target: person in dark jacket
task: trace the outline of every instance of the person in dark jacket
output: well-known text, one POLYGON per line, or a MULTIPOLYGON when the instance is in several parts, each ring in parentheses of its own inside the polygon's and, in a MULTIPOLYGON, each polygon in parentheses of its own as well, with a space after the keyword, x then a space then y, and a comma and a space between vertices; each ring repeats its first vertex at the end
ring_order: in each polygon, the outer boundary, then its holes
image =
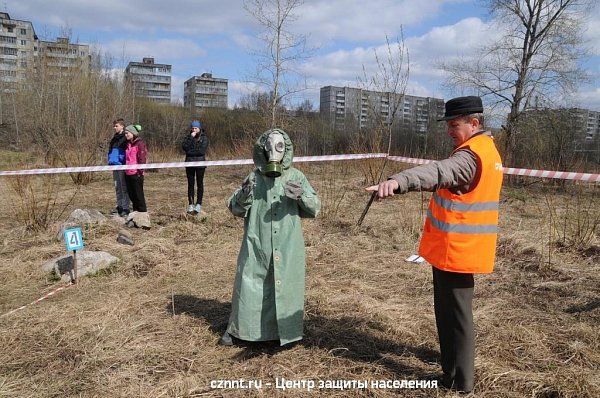
MULTIPOLYGON (((125 153, 127 145, 127 140, 125 137, 125 124, 123 119, 116 119, 113 123, 113 127, 115 132, 110 142, 108 152, 108 165, 125 165, 125 153)), ((115 170, 113 173, 113 177, 116 195, 116 207, 112 212, 112 214, 118 214, 122 217, 126 216, 129 212, 129 199, 125 179, 125 170, 115 170)))
MULTIPOLYGON (((206 152, 208 145, 208 139, 201 125, 200 121, 194 120, 191 122, 189 134, 184 139, 182 143, 182 148, 186 155, 185 162, 200 161, 204 161, 206 152)), ((203 197, 204 188, 203 183, 205 167, 186 167, 186 173, 188 185, 188 205, 187 212, 190 214, 200 214, 203 197), (197 192, 196 201, 194 201, 194 188, 195 182, 197 185, 197 192)))

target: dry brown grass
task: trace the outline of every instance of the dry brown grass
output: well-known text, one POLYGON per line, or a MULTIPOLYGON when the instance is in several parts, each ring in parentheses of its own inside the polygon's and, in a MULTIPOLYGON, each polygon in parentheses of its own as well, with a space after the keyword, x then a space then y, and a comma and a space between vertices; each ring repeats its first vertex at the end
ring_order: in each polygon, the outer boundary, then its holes
MULTIPOLYGON (((110 224, 95 228, 85 236, 87 248, 107 251, 122 259, 117 268, 88 279, 52 298, 0 320, 0 397, 80 397, 305 396, 303 390, 282 392, 266 387, 261 391, 211 390, 210 380, 246 378, 274 382, 274 378, 335 380, 370 379, 423 379, 439 374, 437 337, 433 318, 431 269, 402 261, 416 250, 421 222, 421 196, 418 192, 373 205, 361 228, 354 226, 369 196, 362 191, 364 175, 352 167, 345 178, 331 178, 341 165, 299 165, 329 206, 337 203, 339 210, 322 219, 304 221, 308 265, 307 274, 305 339, 287 350, 266 343, 226 349, 215 345, 227 322, 236 259, 242 234, 242 222, 228 214, 224 201, 251 168, 213 168, 206 172, 205 221, 185 216, 186 184, 183 170, 165 170, 147 175, 146 192, 153 223, 151 231, 133 231, 136 244, 132 247, 115 243, 118 226, 110 224), (325 189, 347 190, 343 198, 325 189)), ((542 196, 533 190, 522 191, 506 188, 501 213, 501 238, 496 273, 476 278, 477 381, 474 397, 600 397, 599 299, 600 271, 597 251, 560 250, 551 242, 542 196)), ((39 268, 45 260, 64 253, 62 244, 53 240, 54 232, 27 232, 16 220, 6 184, 0 180, 2 200, 0 206, 0 314, 31 301, 55 284, 39 268)), ((106 212, 114 206, 112 182, 108 175, 82 188, 72 207, 96 208, 106 212)), ((370 396, 451 397, 455 394, 441 390, 382 390, 313 391, 313 396, 370 396)), ((569 196, 556 190, 553 195, 555 206, 566 206, 569 196)))

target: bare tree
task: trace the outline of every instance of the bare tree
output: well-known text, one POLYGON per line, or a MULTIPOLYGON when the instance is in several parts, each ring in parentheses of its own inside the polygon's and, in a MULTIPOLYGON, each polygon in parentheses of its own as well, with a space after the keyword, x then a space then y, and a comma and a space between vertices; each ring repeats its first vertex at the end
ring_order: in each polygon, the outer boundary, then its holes
MULTIPOLYGON (((66 70, 53 66, 50 60, 42 56, 36 60, 36 68, 31 70, 24 81, 20 82, 13 101, 15 112, 14 124, 20 128, 23 142, 31 150, 36 150, 45 155, 45 159, 50 165, 73 166, 85 166, 103 161, 105 156, 104 146, 112 134, 109 122, 117 117, 127 113, 131 106, 129 97, 119 91, 114 81, 99 68, 100 63, 91 66, 82 58, 78 64, 66 70)), ((91 181, 92 173, 77 173, 70 176, 77 184, 85 184, 91 181)))
MULTIPOLYGON (((361 102, 359 109, 362 109, 363 95, 366 96, 366 102, 368 114, 367 124, 370 128, 367 132, 367 150, 375 152, 381 152, 384 137, 387 136, 386 153, 390 153, 392 141, 392 134, 399 118, 397 113, 403 104, 409 76, 409 53, 404 41, 403 32, 401 26, 400 37, 392 44, 387 36, 383 56, 374 48, 374 54, 376 66, 374 71, 369 73, 363 64, 363 74, 358 79, 358 84, 366 92, 357 100, 361 102)), ((375 179, 375 175, 371 169, 369 173, 371 182, 380 182, 375 179)), ((378 178, 381 179, 383 168, 378 178)))
POLYGON ((281 127, 283 110, 282 103, 285 98, 305 88, 300 75, 294 68, 299 61, 308 57, 310 52, 306 45, 306 36, 292 33, 289 25, 298 19, 294 12, 303 4, 302 0, 247 0, 243 3, 245 9, 264 29, 259 38, 265 45, 264 50, 255 53, 258 60, 257 70, 253 78, 270 93, 268 116, 270 127, 281 127))
POLYGON ((518 122, 524 110, 533 105, 539 100, 547 101, 558 98, 564 98, 563 94, 572 92, 585 75, 576 63, 584 54, 582 46, 582 24, 586 11, 593 0, 488 0, 488 6, 503 32, 503 36, 491 44, 474 50, 473 57, 442 65, 442 69, 449 73, 448 84, 453 87, 461 88, 471 88, 488 101, 492 107, 510 108, 503 131, 502 142, 505 163, 510 164, 518 136, 518 122))

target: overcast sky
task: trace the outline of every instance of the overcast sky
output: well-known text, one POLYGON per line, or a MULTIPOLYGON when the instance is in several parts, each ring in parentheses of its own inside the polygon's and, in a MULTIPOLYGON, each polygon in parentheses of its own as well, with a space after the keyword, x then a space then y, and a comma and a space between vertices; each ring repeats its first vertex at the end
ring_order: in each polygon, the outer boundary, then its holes
MULTIPOLYGON (((114 57, 113 68, 122 70, 130 60, 140 61, 142 57, 151 56, 159 63, 171 63, 173 74, 173 97, 182 99, 183 82, 193 75, 211 71, 215 77, 229 78, 229 105, 233 106, 241 94, 256 88, 249 80, 256 63, 250 54, 257 45, 258 26, 244 9, 241 0, 143 0, 5 0, 2 5, 12 18, 32 21, 38 37, 52 39, 69 29, 72 40, 90 44, 114 57)), ((498 34, 493 28, 490 16, 480 1, 456 0, 307 0, 298 11, 292 30, 309 35, 309 44, 318 49, 297 67, 307 79, 309 87, 301 96, 310 99, 317 108, 319 87, 327 85, 355 86, 364 66, 368 69, 374 65, 373 49, 383 49, 385 37, 396 38, 402 25, 409 52, 411 69, 408 94, 447 98, 464 93, 447 91, 443 87, 444 74, 435 67, 438 62, 468 55, 476 46, 498 34)), ((600 111, 600 5, 596 7, 586 23, 586 40, 594 55, 584 65, 592 75, 592 81, 581 88, 575 99, 569 99, 570 104, 600 111)))

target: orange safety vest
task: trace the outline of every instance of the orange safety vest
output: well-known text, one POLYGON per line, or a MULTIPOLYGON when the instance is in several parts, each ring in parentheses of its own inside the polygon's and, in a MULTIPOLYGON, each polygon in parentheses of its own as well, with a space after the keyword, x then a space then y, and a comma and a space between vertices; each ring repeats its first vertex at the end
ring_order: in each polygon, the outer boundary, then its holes
POLYGON ((499 199, 503 176, 501 158, 494 144, 493 138, 483 133, 471 138, 455 149, 453 153, 460 149, 467 148, 476 154, 478 164, 476 176, 470 192, 460 195, 452 193, 449 189, 439 189, 434 192, 430 201, 419 250, 419 254, 433 266, 441 270, 460 273, 491 273, 494 265, 498 226, 498 213, 499 199))

